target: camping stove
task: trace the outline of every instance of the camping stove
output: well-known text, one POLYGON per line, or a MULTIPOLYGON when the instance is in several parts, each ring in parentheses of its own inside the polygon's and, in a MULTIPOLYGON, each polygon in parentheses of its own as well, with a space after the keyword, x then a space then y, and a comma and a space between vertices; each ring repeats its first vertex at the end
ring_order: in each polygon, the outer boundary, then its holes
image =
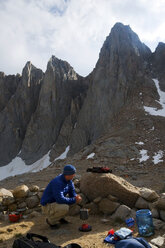
POLYGON ((83 223, 81 227, 79 227, 79 231, 86 232, 88 232, 92 230, 92 226, 89 225, 84 222, 84 221, 88 219, 89 215, 89 209, 80 209, 80 219, 83 220, 83 223))

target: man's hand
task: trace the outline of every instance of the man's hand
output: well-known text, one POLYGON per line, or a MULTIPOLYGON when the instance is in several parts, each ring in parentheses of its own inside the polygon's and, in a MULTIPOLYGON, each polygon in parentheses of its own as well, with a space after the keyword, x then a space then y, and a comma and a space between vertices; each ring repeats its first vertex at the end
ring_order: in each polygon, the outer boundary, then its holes
POLYGON ((82 197, 80 195, 76 195, 75 199, 76 197, 76 203, 80 203, 82 201, 82 197))

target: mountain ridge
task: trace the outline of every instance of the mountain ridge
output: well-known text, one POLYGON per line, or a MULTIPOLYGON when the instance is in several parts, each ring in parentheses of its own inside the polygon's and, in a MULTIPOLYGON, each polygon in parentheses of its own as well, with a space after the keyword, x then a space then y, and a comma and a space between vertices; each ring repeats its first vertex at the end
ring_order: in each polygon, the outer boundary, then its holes
MULTIPOLYGON (((107 37, 100 51, 99 58, 94 69, 88 76, 84 77, 79 76, 69 64, 69 63, 52 56, 48 62, 47 69, 44 74, 40 69, 35 68, 30 62, 27 62, 23 70, 22 76, 10 76, 14 82, 13 89, 4 101, 1 93, 0 101, 6 103, 6 110, 0 110, 0 166, 6 165, 18 154, 25 161, 27 165, 34 163, 50 150, 50 161, 53 161, 69 146, 68 156, 72 156, 86 147, 90 146, 95 143, 100 136, 107 132, 113 133, 115 126, 115 121, 123 115, 123 118, 128 119, 123 113, 128 109, 131 111, 141 111, 141 115, 145 116, 143 105, 150 106, 158 106, 155 100, 160 99, 152 78, 159 78, 161 91, 165 89, 165 76, 164 71, 165 47, 165 43, 160 43, 153 54, 145 44, 141 42, 137 34, 133 32, 129 26, 120 23, 116 23, 107 37), (143 103, 138 95, 143 91, 143 103)), ((0 75, 0 88, 8 87, 5 81, 9 76, 5 76, 2 72, 0 75)), ((134 156, 139 156, 136 151, 134 156)))

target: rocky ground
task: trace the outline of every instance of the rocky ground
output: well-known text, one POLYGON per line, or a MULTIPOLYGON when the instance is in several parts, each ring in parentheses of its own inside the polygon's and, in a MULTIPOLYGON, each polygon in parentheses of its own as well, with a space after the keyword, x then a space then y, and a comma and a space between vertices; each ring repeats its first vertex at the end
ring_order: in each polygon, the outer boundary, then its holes
MULTIPOLYGON (((103 243, 104 238, 107 236, 108 231, 112 228, 115 230, 117 230, 126 225, 120 223, 114 222, 110 220, 104 223, 103 220, 103 216, 89 216, 88 222, 92 227, 92 231, 87 233, 82 233, 77 229, 82 225, 82 221, 79 218, 79 216, 73 217, 68 217, 68 220, 72 223, 65 225, 61 226, 61 228, 54 230, 49 229, 46 223, 45 224, 45 219, 42 215, 38 213, 35 217, 30 217, 26 220, 22 220, 18 223, 12 224, 7 221, 0 222, 0 247, 7 248, 12 247, 13 241, 22 235, 24 235, 28 232, 32 232, 47 236, 51 242, 57 245, 61 245, 63 248, 67 244, 72 243, 76 243, 80 245, 84 248, 96 248, 107 247, 107 244, 103 243)), ((164 231, 156 231, 155 235, 149 238, 145 238, 148 242, 153 239, 159 236, 163 236, 164 231)), ((136 237, 138 236, 137 228, 133 231, 133 236, 136 237)), ((108 247, 115 247, 112 245, 108 245, 108 247)), ((164 245, 160 247, 165 247, 164 245)))
MULTIPOLYGON (((23 219, 18 223, 12 224, 5 220, 0 220, 0 247, 7 248, 12 247, 14 239, 28 232, 32 232, 47 236, 53 243, 63 246, 69 243, 75 242, 79 244, 83 247, 89 247, 94 248, 105 247, 108 245, 103 244, 103 240, 106 236, 108 231, 112 228, 116 230, 126 225, 123 223, 118 223, 111 220, 105 215, 90 216, 88 222, 93 228, 91 232, 87 233, 82 233, 78 231, 78 227, 81 226, 82 222, 79 218, 79 216, 72 217, 68 216, 68 219, 72 224, 60 226, 62 227, 57 230, 50 230, 45 221, 44 215, 43 217, 41 213, 34 213, 27 218, 29 219, 23 219), (107 218, 107 223, 101 220, 107 218)), ((56 164, 50 166, 45 170, 35 173, 31 173, 20 175, 6 179, 0 182, 0 188, 13 189, 18 185, 25 184, 29 186, 36 184, 40 187, 45 187, 50 180, 62 171, 63 166, 67 163, 71 163, 75 165, 77 169, 77 174, 75 175, 79 178, 86 172, 87 167, 102 165, 108 166, 112 169, 114 174, 122 177, 134 185, 154 189, 157 193, 165 192, 165 185, 164 168, 162 164, 155 166, 139 164, 139 165, 126 166, 120 165, 118 167, 114 164, 108 164, 107 159, 98 160, 97 164, 95 159, 84 159, 81 153, 82 159, 78 161, 76 158, 68 159, 56 162, 56 164)), ((155 235, 147 239, 148 241, 159 236, 163 237, 164 231, 160 230, 156 231, 155 235)), ((134 236, 138 236, 137 227, 134 232, 134 236)))
POLYGON ((77 156, 78 157, 68 158, 64 160, 59 160, 54 164, 51 165, 47 168, 39 172, 35 173, 30 173, 14 176, 16 177, 10 177, 1 181, 0 182, 0 187, 3 187, 7 189, 11 189, 19 185, 24 184, 28 186, 37 185, 41 188, 46 186, 48 182, 61 172, 65 164, 72 163, 77 169, 76 177, 80 178, 85 173, 88 167, 99 166, 106 166, 112 169, 113 174, 117 175, 122 177, 134 185, 140 187, 145 187, 150 188, 154 190, 158 193, 165 192, 165 171, 163 163, 155 165, 147 163, 138 163, 132 162, 127 165, 118 164, 109 162, 107 158, 98 157, 96 158, 86 159, 87 155, 83 157, 82 153, 77 156), (81 159, 78 158, 81 157, 81 159))

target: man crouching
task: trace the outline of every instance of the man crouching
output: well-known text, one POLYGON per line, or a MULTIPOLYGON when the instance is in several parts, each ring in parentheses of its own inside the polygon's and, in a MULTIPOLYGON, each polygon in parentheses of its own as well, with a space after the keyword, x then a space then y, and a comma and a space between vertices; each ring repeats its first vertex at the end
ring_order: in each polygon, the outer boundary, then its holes
POLYGON ((47 186, 44 191, 41 199, 42 211, 46 216, 47 217, 46 221, 49 226, 54 229, 59 228, 61 223, 62 224, 67 224, 68 222, 64 218, 67 213, 68 213, 69 209, 69 205, 76 203, 78 203, 82 200, 81 196, 76 194, 74 185, 72 181, 74 177, 76 172, 76 168, 72 165, 66 165, 63 170, 63 173, 59 175, 52 180, 51 180, 47 186))

